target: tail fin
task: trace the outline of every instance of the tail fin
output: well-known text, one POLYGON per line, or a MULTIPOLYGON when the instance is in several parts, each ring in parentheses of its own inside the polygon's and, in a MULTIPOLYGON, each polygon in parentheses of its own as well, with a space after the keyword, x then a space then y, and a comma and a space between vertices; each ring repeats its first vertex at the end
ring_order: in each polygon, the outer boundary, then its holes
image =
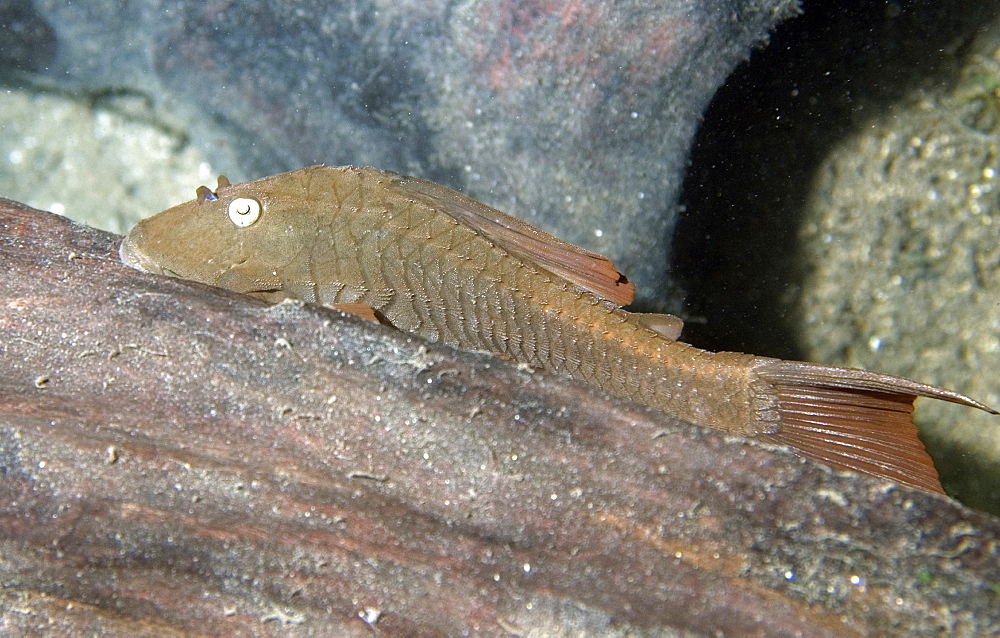
POLYGON ((932 461, 919 438, 911 417, 914 399, 920 395, 978 408, 997 415, 993 409, 960 394, 891 375, 791 361, 771 361, 756 369, 761 379, 771 384, 776 394, 779 417, 779 431, 755 437, 791 447, 803 455, 835 468, 851 470, 883 478, 929 492, 944 493, 932 461))

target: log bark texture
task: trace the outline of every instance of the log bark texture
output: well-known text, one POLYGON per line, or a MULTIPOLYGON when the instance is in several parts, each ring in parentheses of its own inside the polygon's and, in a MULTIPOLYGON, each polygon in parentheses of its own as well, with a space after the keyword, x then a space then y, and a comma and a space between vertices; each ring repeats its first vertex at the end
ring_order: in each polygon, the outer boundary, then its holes
POLYGON ((21 633, 144 635, 519 635, 713 633, 763 635, 983 634, 1000 631, 1000 522, 948 500, 825 468, 785 453, 672 420, 554 376, 418 340, 323 308, 290 304, 273 306, 218 289, 131 271, 117 261, 117 237, 5 200, 0 207, 0 261, 4 266, 0 325, 0 626, 21 633))

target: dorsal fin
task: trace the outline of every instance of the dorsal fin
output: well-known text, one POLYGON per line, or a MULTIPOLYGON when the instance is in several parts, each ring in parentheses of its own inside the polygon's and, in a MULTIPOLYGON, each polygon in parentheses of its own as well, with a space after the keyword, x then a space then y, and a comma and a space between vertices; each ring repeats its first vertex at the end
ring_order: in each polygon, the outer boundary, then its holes
POLYGON ((389 173, 393 178, 392 185, 397 189, 449 215, 458 221, 472 228, 498 245, 523 259, 530 261, 569 282, 619 306, 631 303, 635 287, 619 272, 607 258, 558 239, 525 222, 443 186, 412 177, 389 173))

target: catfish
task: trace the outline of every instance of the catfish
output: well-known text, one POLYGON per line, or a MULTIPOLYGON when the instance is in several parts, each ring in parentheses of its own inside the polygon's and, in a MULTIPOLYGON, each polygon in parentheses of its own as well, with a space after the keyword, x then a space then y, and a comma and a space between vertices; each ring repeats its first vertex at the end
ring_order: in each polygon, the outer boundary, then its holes
POLYGON ((627 312, 635 287, 604 257, 562 241, 522 221, 443 186, 412 177, 370 168, 315 166, 237 185, 220 176, 217 188, 198 187, 197 198, 141 221, 128 232, 119 249, 123 263, 144 271, 189 279, 273 301, 292 299, 332 306, 367 316, 423 338, 463 348, 497 353, 515 361, 557 372, 689 422, 788 447, 800 455, 835 468, 857 471, 928 492, 944 493, 912 420, 914 398, 929 397, 997 413, 993 409, 958 393, 887 374, 731 352, 710 352, 679 341, 683 321, 673 316, 627 312))

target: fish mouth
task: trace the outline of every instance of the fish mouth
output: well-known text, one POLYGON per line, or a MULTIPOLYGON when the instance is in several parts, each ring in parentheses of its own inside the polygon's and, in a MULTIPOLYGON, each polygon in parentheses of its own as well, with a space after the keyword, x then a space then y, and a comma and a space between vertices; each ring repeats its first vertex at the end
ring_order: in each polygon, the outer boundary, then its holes
POLYGON ((142 230, 136 225, 126 234, 121 243, 119 251, 119 257, 123 264, 141 271, 157 274, 165 274, 162 268, 155 264, 151 258, 140 250, 137 245, 141 244, 142 236, 142 230))

